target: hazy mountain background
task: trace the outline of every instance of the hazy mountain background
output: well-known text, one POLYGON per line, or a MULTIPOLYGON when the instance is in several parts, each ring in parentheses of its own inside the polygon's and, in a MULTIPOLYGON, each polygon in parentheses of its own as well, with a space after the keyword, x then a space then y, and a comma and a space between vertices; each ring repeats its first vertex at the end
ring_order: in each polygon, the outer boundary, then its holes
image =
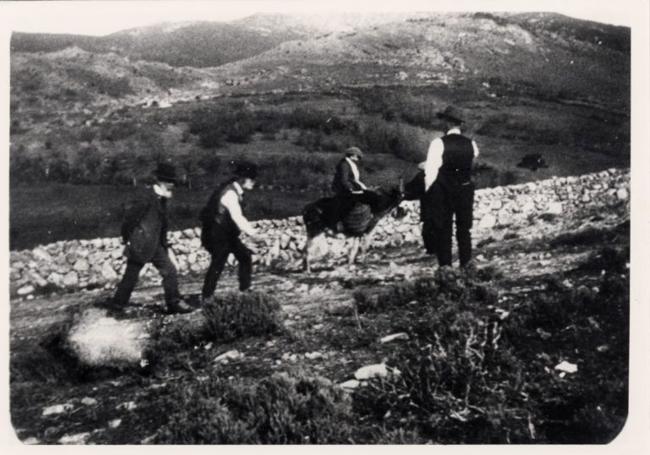
POLYGON ((119 205, 131 191, 128 185, 140 184, 159 160, 171 160, 180 167, 188 185, 178 191, 176 225, 196 225, 195 215, 216 182, 228 176, 230 161, 243 158, 256 160, 262 166, 262 188, 252 197, 254 218, 297 214, 305 203, 327 190, 335 161, 347 145, 356 144, 368 151, 363 172, 372 184, 384 185, 412 175, 430 140, 442 132, 434 114, 452 103, 466 111, 469 131, 482 147, 476 178, 481 187, 629 165, 630 30, 550 13, 500 14, 479 13, 300 15, 260 14, 229 22, 168 23, 126 30, 100 37, 22 33, 11 35, 11 124, 12 246, 22 247, 66 237, 114 235, 119 219, 119 205), (524 155, 542 153, 549 167, 534 171, 516 166, 524 155))

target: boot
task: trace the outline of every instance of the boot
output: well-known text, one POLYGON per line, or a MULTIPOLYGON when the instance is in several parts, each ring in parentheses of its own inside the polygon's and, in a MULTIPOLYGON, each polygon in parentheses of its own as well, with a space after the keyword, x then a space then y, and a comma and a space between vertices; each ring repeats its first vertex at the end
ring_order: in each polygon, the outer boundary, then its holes
POLYGON ((116 302, 114 298, 109 297, 95 302, 94 305, 95 307, 106 310, 106 315, 110 317, 119 318, 124 317, 126 314, 124 306, 116 302))
POLYGON ((172 314, 174 313, 180 314, 191 313, 195 309, 182 300, 176 300, 178 301, 171 302, 167 304, 167 309, 168 313, 172 314))

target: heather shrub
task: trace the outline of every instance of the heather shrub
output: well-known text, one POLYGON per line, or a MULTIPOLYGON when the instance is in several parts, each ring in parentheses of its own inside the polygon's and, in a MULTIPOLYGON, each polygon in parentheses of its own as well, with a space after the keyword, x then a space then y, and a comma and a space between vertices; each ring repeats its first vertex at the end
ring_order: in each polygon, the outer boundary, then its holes
POLYGON ((443 130, 444 126, 441 121, 437 118, 436 114, 441 108, 441 106, 424 97, 414 95, 405 90, 384 89, 375 87, 369 90, 363 90, 358 92, 358 103, 363 112, 370 114, 379 114, 385 121, 404 122, 416 126, 443 130))
POLYGON ((226 105, 211 105, 198 108, 191 113, 188 120, 190 133, 198 135, 201 146, 205 148, 211 148, 220 147, 225 141, 241 143, 249 142, 255 130, 255 123, 254 114, 245 106, 241 103, 230 103, 226 105))
POLYGON ((441 301, 453 300, 459 306, 476 303, 483 305, 496 303, 496 291, 487 284, 481 283, 498 278, 500 272, 495 268, 483 271, 482 269, 476 270, 464 271, 450 267, 443 267, 437 269, 432 279, 422 278, 412 282, 405 282, 378 290, 373 288, 356 290, 354 294, 355 302, 360 313, 385 311, 406 306, 417 308, 437 307, 441 301))
POLYGON ((117 141, 125 139, 135 134, 138 130, 137 124, 131 121, 120 121, 102 125, 99 135, 102 140, 117 141))
POLYGON ((609 270, 598 278, 593 287, 565 285, 566 276, 549 276, 545 292, 531 293, 521 300, 500 310, 492 283, 501 278, 499 270, 471 270, 466 273, 450 268, 441 268, 431 280, 400 285, 380 293, 381 297, 374 302, 366 290, 355 295, 361 309, 385 312, 392 331, 406 331, 410 336, 409 343, 395 345, 386 363, 400 372, 387 378, 372 380, 354 393, 354 409, 370 424, 384 428, 399 428, 411 440, 443 443, 607 443, 620 431, 627 415, 627 368, 629 329, 629 275, 620 271, 609 270), (562 376, 554 367, 563 360, 578 364, 578 373, 562 376))
POLYGON ((212 339, 222 341, 231 341, 238 338, 250 336, 261 336, 276 333, 282 329, 282 315, 280 305, 276 299, 268 294, 256 293, 230 293, 218 298, 202 307, 207 323, 208 333, 212 339))
POLYGON ((107 95, 113 98, 119 98, 133 93, 133 90, 127 77, 112 77, 104 75, 95 71, 80 67, 66 68, 66 72, 71 79, 76 81, 84 86, 101 94, 107 95))
POLYGON ((615 437, 624 425, 627 413, 629 334, 629 275, 606 271, 591 288, 583 285, 569 288, 556 286, 543 293, 537 293, 515 311, 503 331, 503 342, 511 345, 517 356, 528 365, 526 380, 528 384, 528 396, 537 409, 535 423, 540 440, 557 443, 607 443, 615 437), (578 365, 578 373, 572 377, 562 378, 550 373, 549 369, 562 360, 568 360, 578 365))
POLYGON ((531 439, 527 424, 528 408, 521 394, 522 382, 516 380, 524 367, 513 355, 511 349, 500 345, 501 323, 487 303, 495 301, 497 294, 456 269, 441 268, 429 284, 415 283, 407 290, 394 290, 391 295, 396 298, 416 299, 392 315, 393 330, 408 331, 412 341, 396 350, 387 363, 401 373, 388 379, 371 381, 368 387, 359 389, 353 397, 356 411, 389 427, 398 426, 406 431, 415 432, 422 438, 441 443, 494 443, 527 442, 531 439))
POLYGON ((325 379, 300 376, 291 377, 285 374, 276 374, 261 380, 241 379, 230 381, 213 376, 202 382, 190 381, 177 385, 168 399, 165 408, 170 420, 160 429, 156 442, 174 444, 293 444, 345 443, 350 441, 350 403, 345 393, 325 379))
POLYGON ((428 147, 430 138, 427 134, 418 128, 406 125, 393 123, 380 119, 374 118, 360 123, 357 134, 363 149, 371 153, 378 153, 391 154, 401 159, 412 162, 418 162, 423 161, 426 157, 426 151, 428 147))

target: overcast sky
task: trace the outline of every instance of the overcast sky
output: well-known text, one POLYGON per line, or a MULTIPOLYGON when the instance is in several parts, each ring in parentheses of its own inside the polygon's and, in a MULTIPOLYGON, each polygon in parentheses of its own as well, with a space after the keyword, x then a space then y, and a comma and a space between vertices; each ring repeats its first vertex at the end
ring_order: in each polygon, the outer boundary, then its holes
POLYGON ((428 0, 370 1, 332 0, 316 2, 289 0, 280 1, 270 0, 244 1, 160 1, 133 2, 129 1, 107 2, 96 1, 76 2, 4 2, 0 4, 0 12, 12 31, 64 33, 102 35, 129 28, 163 22, 198 20, 228 21, 260 12, 294 13, 367 12, 449 11, 457 10, 480 11, 553 11, 575 17, 613 24, 631 26, 635 12, 633 6, 643 0, 491 0, 474 1, 470 0, 428 0))

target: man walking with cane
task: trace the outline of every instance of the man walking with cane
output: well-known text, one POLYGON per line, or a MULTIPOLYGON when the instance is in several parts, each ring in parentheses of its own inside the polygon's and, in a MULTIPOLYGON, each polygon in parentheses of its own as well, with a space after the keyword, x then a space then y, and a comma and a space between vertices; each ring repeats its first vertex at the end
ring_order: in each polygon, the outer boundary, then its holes
POLYGON ((131 206, 125 216, 121 231, 123 241, 126 245, 125 252, 127 259, 127 266, 122 279, 118 286, 112 301, 106 302, 109 309, 120 312, 125 308, 136 285, 139 277, 139 273, 146 263, 151 262, 158 270, 162 278, 165 302, 170 313, 186 313, 192 311, 191 307, 182 300, 178 288, 177 271, 169 256, 167 238, 168 217, 167 212, 167 202, 172 196, 172 190, 176 181, 175 167, 166 163, 160 163, 155 172, 156 182, 142 200, 131 206))
POLYGON ((440 266, 450 266, 452 262, 452 229, 454 215, 456 224, 456 237, 458 246, 460 267, 465 267, 470 263, 472 251, 471 234, 473 215, 474 185, 471 179, 473 161, 479 154, 478 148, 475 142, 462 134, 460 129, 463 122, 463 114, 455 107, 449 106, 437 116, 445 121, 447 131, 445 135, 432 141, 428 150, 424 171, 424 187, 425 193, 422 199, 423 237, 428 254, 435 253, 440 266))

